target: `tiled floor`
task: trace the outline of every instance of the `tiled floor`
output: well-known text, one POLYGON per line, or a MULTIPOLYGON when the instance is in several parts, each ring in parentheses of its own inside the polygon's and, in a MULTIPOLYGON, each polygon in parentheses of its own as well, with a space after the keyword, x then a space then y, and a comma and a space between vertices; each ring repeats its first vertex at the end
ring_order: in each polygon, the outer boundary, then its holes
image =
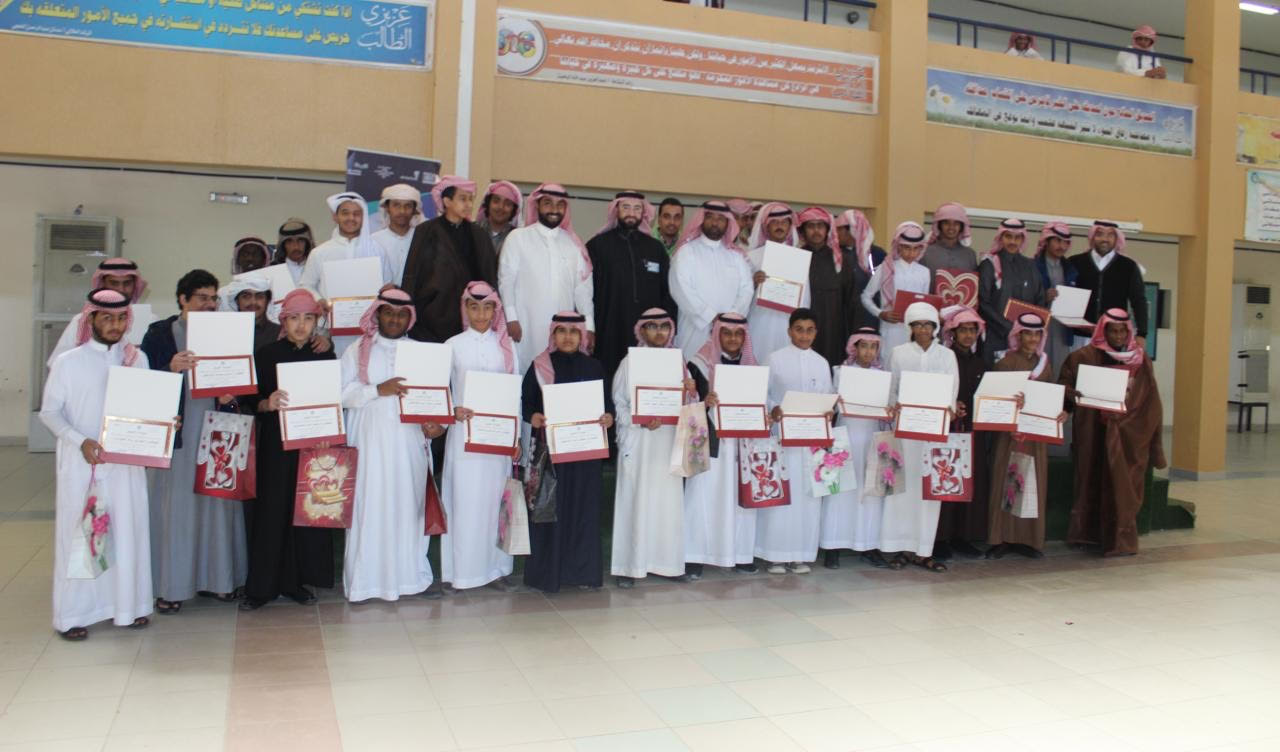
POLYGON ((715 572, 693 585, 645 583, 631 591, 459 595, 445 599, 350 607, 331 592, 315 608, 278 604, 247 615, 228 605, 191 601, 179 616, 156 616, 144 632, 97 626, 86 643, 66 644, 49 629, 53 457, 0 448, 0 750, 201 750, 205 749, 631 751, 1021 750, 1280 750, 1280 576, 1280 436, 1231 434, 1229 480, 1173 484, 1171 494, 1198 504, 1197 529, 1148 535, 1138 558, 1105 561, 1054 546, 1045 561, 959 562, 947 575, 874 570, 846 559, 844 569, 805 576, 732 575, 715 572))

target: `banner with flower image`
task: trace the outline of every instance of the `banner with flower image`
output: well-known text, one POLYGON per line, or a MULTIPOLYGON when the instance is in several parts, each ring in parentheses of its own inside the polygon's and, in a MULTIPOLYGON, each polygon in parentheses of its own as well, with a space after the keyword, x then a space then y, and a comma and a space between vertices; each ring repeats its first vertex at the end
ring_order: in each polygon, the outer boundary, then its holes
POLYGON ((805 468, 812 495, 816 497, 828 496, 857 489, 856 473, 852 459, 852 452, 845 432, 837 432, 831 445, 827 447, 807 447, 802 449, 805 453, 805 468))

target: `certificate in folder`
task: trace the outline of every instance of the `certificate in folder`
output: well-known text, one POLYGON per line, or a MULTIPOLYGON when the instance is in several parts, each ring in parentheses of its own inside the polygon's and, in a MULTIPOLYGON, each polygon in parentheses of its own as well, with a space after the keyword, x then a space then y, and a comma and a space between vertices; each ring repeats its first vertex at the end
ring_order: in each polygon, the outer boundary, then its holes
POLYGON ((830 431, 831 425, 826 413, 834 407, 838 395, 830 394, 789 391, 785 393, 781 406, 782 414, 780 426, 780 444, 785 447, 828 447, 834 442, 830 431))
POLYGON ((346 442, 345 427, 341 402, 341 374, 339 361, 335 360, 277 363, 278 388, 288 394, 288 406, 279 409, 283 448, 289 450, 311 447, 324 443, 341 444, 346 442))
POLYGON ((943 300, 941 296, 923 293, 919 293, 902 290, 896 290, 895 297, 893 303, 892 311, 900 316, 904 316, 907 308, 912 304, 918 302, 927 302, 940 312, 944 304, 943 300))
POLYGON ((397 341, 393 375, 404 379, 402 385, 407 389, 407 393, 399 397, 400 419, 402 423, 425 423, 454 424, 452 396, 450 390, 452 363, 452 348, 448 344, 420 342, 404 338, 397 341))
POLYGON ((715 414, 717 431, 721 438, 767 438, 770 434, 767 419, 767 401, 769 370, 768 366, 748 366, 720 364, 715 367, 715 382, 712 386, 719 400, 715 414))
POLYGON ((168 469, 177 428, 174 420, 178 414, 183 381, 183 374, 120 366, 110 366, 108 373, 103 422, 99 436, 103 459, 107 462, 168 469))
POLYGON ((466 425, 464 452, 515 456, 521 411, 521 393, 522 377, 518 375, 478 371, 467 371, 464 376, 463 394, 466 408, 474 413, 466 425))
POLYGON ((1077 405, 1112 412, 1123 413, 1127 411, 1125 402, 1127 395, 1129 374, 1127 369, 1122 367, 1103 367, 1087 365, 1081 365, 1077 371, 1076 389, 1078 393, 1076 400, 1077 405))
POLYGON ((1061 445, 1064 441, 1062 425, 1058 418, 1062 412, 1065 389, 1063 385, 1032 380, 1028 380, 1023 386, 1024 404, 1017 418, 1017 431, 1027 440, 1061 445))
POLYGON ((1092 330, 1095 326, 1084 318, 1091 295, 1091 290, 1064 285, 1055 286, 1058 294, 1052 303, 1050 311, 1053 319, 1066 326, 1079 329, 1092 330))
POLYGON ((608 454, 607 436, 604 426, 600 424, 600 418, 604 413, 604 387, 601 379, 592 381, 542 385, 542 391, 548 443, 553 464, 607 458, 608 454))
POLYGON ((1017 395, 1024 392, 1023 388, 1030 375, 1030 371, 988 371, 984 375, 976 391, 972 408, 973 426, 974 430, 1012 432, 1018 427, 1018 416, 1017 395))
POLYGON ((372 257, 358 258, 324 262, 322 269, 322 280, 325 293, 332 307, 330 315, 331 335, 360 335, 359 321, 376 296, 383 283, 380 259, 372 257))
POLYGON ((839 366, 837 370, 837 384, 842 414, 848 417, 879 419, 887 419, 892 377, 890 372, 877 369, 854 366, 839 366))
POLYGON ((758 289, 756 299, 756 305, 790 314, 801 305, 804 290, 809 278, 809 268, 813 253, 771 241, 765 243, 761 264, 761 271, 767 276, 758 289))
POLYGON ((949 433, 950 408, 954 386, 953 375, 911 371, 905 371, 900 376, 898 394, 899 407, 895 430, 896 437, 939 442, 946 440, 949 433))
POLYGON ((191 396, 197 398, 253 394, 257 392, 256 373, 253 356, 253 345, 255 314, 251 312, 192 312, 187 315, 187 348, 195 353, 196 363, 190 372, 191 396))
POLYGON ((674 348, 630 347, 627 358, 629 383, 632 396, 632 424, 643 425, 657 419, 661 424, 674 425, 678 422, 684 394, 683 382, 684 374, 684 364, 681 349, 674 348))

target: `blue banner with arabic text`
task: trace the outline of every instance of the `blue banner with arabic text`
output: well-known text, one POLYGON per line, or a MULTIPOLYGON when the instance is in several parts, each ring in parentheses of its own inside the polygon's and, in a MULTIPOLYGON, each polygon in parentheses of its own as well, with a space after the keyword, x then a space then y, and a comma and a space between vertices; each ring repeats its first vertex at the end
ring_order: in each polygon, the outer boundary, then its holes
POLYGON ((91 0, 53 2, 49 0, 0 0, 0 32, 215 52, 278 56, 336 62, 430 68, 432 51, 431 27, 434 0, 421 0, 415 3, 350 0, 346 2, 319 2, 312 0, 91 0))

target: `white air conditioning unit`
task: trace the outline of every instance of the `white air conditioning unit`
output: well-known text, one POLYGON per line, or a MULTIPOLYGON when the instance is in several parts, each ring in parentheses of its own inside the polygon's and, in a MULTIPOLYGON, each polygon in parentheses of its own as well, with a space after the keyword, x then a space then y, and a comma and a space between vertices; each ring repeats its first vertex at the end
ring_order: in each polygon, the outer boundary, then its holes
POLYGON ((1269 369, 1272 307, 1270 299, 1271 287, 1248 284, 1234 284, 1233 288, 1231 337, 1232 341, 1231 367, 1229 384, 1231 399, 1243 401, 1269 401, 1269 369))
POLYGON ((122 222, 119 218, 66 215, 37 215, 33 295, 33 327, 28 451, 53 451, 56 441, 38 417, 47 370, 46 362, 66 326, 83 305, 93 275, 102 259, 121 256, 122 238, 122 222))

